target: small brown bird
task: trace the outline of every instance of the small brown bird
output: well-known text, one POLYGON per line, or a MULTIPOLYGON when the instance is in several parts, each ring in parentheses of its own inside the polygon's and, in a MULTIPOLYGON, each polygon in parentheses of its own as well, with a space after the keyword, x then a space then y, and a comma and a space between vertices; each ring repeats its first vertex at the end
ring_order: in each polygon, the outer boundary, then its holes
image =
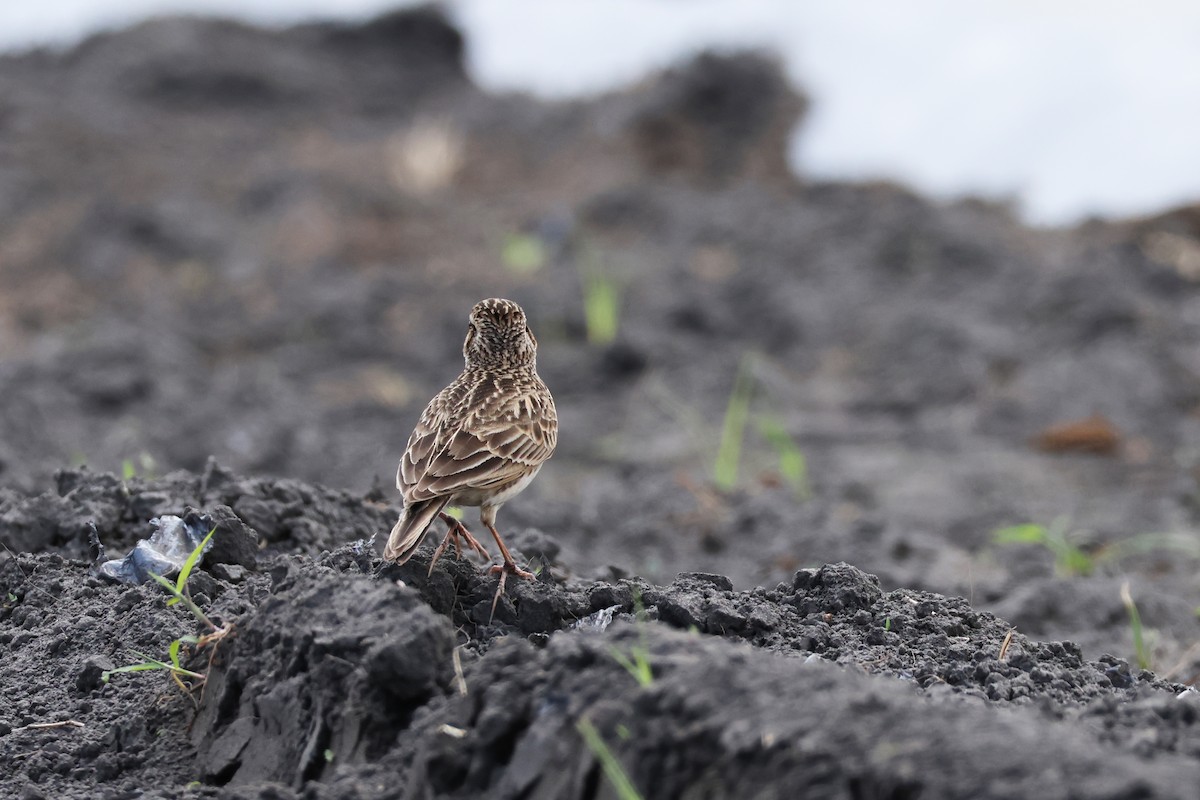
POLYGON ((459 521, 444 512, 446 505, 479 506, 481 522, 490 530, 505 562, 490 569, 501 577, 492 606, 493 613, 509 574, 532 580, 535 574, 517 567, 495 526, 498 508, 526 488, 556 448, 557 416, 552 396, 536 371, 537 342, 528 326, 524 311, 513 301, 495 298, 479 302, 472 310, 463 350, 466 366, 460 375, 430 401, 411 436, 397 472, 397 485, 403 495, 404 511, 389 535, 383 558, 404 564, 418 548, 432 522, 439 516, 448 524, 448 532, 435 551, 429 572, 451 542, 461 558, 460 540, 489 559, 489 554, 459 521))

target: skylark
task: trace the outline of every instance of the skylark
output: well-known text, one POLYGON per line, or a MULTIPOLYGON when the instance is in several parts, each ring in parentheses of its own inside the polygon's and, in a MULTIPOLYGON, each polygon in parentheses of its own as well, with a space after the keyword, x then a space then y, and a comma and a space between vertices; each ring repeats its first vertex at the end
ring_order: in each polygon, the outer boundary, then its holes
POLYGON ((509 574, 533 580, 534 574, 516 566, 495 525, 498 508, 526 488, 556 448, 557 417, 552 395, 535 370, 537 345, 522 308, 512 301, 496 298, 480 301, 472 310, 463 350, 466 366, 460 375, 430 401, 411 436, 397 472, 397 485, 403 495, 404 511, 389 535, 383 558, 404 564, 416 550, 436 517, 448 524, 448 532, 433 554, 429 573, 451 542, 461 558, 460 540, 489 559, 490 555, 459 521, 444 512, 447 505, 480 507, 481 523, 490 530, 503 557, 503 565, 492 566, 490 572, 501 576, 492 605, 493 613, 509 574))

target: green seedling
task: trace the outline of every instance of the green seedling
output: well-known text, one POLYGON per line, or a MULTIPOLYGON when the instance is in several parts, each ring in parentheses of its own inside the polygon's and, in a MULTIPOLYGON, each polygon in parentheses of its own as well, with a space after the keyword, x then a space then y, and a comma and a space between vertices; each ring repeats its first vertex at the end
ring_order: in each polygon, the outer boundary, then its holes
POLYGON ((1067 538, 1068 519, 1064 516, 1059 516, 1048 527, 1035 524, 1022 524, 998 529, 993 534, 993 541, 998 544, 1035 544, 1046 548, 1054 555, 1056 572, 1060 575, 1070 577, 1091 575, 1096 568, 1096 561, 1067 538))
POLYGON ((1128 613, 1136 659, 1140 669, 1147 670, 1152 669, 1152 660, 1138 609, 1132 597, 1129 582, 1125 581, 1121 586, 1120 595, 1128 613))
POLYGON ((750 402, 754 387, 752 373, 752 355, 746 354, 741 359, 730 394, 722 426, 720 442, 713 468, 713 478, 717 487, 723 491, 730 491, 736 486, 742 449, 749 412, 750 402))
POLYGON ((650 663, 648 650, 642 644, 631 647, 628 654, 615 647, 610 647, 610 655, 643 687, 648 687, 652 685, 654 680, 653 671, 650 663))
POLYGON ((139 465, 142 476, 146 478, 153 477, 156 465, 155 459, 148 452, 142 452, 137 458, 136 462, 131 458, 122 459, 121 466, 122 481, 127 482, 139 475, 139 465))
POLYGON ((182 643, 186 640, 195 641, 197 637, 181 637, 170 644, 169 649, 169 662, 162 661, 137 651, 130 651, 133 655, 141 659, 140 662, 117 668, 102 673, 102 682, 108 683, 111 675, 119 673, 129 673, 156 670, 166 670, 174 681, 186 694, 190 691, 182 681, 184 677, 203 682, 205 675, 185 668, 181 665, 179 654, 182 643))
POLYGON ((604 773, 620 800, 642 800, 642 796, 637 790, 618 760, 608 747, 591 721, 585 717, 577 722, 576 727, 590 750, 600 763, 604 773))
POLYGON ((628 654, 614 646, 610 646, 609 651, 614 660, 619 664, 643 687, 648 687, 653 684, 654 678, 645 632, 645 611, 639 594, 635 594, 633 602, 639 637, 639 643, 629 648, 628 654))
POLYGON ((736 487, 749 424, 753 420, 759 437, 774 451, 779 474, 800 500, 808 500, 812 494, 806 457, 779 418, 768 412, 752 413, 751 406, 759 384, 754 375, 757 359, 753 353, 745 353, 740 361, 730 393, 720 432, 720 438, 712 470, 714 484, 720 491, 731 491, 736 487))
POLYGON ((763 415, 758 420, 759 433, 776 452, 779 471, 783 479, 802 501, 811 498, 812 493, 808 478, 807 461, 803 453, 779 420, 772 416, 763 415))
POLYGON ((171 599, 166 602, 170 606, 183 602, 200 621, 211 627, 215 627, 190 599, 185 593, 187 582, 192 572, 215 533, 215 526, 190 554, 181 567, 174 585, 167 579, 151 572, 152 577, 172 595, 171 599))
POLYGON ((992 540, 998 544, 1013 544, 1020 543, 1041 545, 1054 554, 1056 572, 1063 577, 1089 576, 1101 565, 1119 562, 1129 557, 1163 551, 1179 553, 1192 558, 1200 558, 1200 542, 1192 534, 1171 532, 1158 532, 1144 533, 1106 544, 1092 554, 1085 552, 1071 541, 1067 532, 1068 522, 1066 517, 1058 517, 1048 526, 1025 524, 1003 528, 994 532, 992 540))
POLYGON ((585 322, 588 342, 599 345, 607 344, 616 339, 619 325, 619 292, 615 282, 594 268, 584 270, 583 278, 585 322))
POLYGON ((1127 557, 1164 551, 1177 553, 1193 558, 1200 558, 1200 541, 1194 534, 1173 532, 1147 532, 1106 544, 1096 556, 1096 562, 1118 562, 1127 557))
POLYGON ((587 341, 594 345, 605 345, 616 339, 619 325, 619 288, 612 275, 608 259, 586 243, 576 262, 581 282, 587 341))
POLYGON ((183 645, 188 644, 199 650, 211 644, 215 647, 232 629, 232 625, 217 626, 194 602, 187 593, 187 581, 215 532, 215 526, 186 559, 175 582, 154 573, 150 576, 172 596, 167 602, 168 606, 181 603, 204 625, 209 629, 208 633, 199 637, 189 635, 180 637, 168 645, 168 662, 156 659, 136 651, 131 651, 143 661, 103 672, 101 676, 102 682, 108 683, 112 674, 165 669, 178 686, 190 696, 190 690, 182 681, 183 676, 196 681, 202 686, 206 678, 204 674, 183 668, 179 654, 183 645))
POLYGON ((540 270, 548 262, 546 248, 541 238, 533 234, 515 232, 506 234, 501 252, 501 259, 507 269, 518 275, 530 275, 540 270))

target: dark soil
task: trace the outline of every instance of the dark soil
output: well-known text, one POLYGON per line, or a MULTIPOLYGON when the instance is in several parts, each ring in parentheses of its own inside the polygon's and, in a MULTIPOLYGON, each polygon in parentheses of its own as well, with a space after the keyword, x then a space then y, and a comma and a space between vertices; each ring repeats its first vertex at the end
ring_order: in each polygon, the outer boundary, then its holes
POLYGON ((1198 480, 1200 473, 1200 213, 1195 206, 1141 220, 1032 231, 995 203, 934 204, 895 186, 812 184, 787 172, 784 147, 807 102, 765 55, 704 55, 624 92, 558 105, 480 92, 464 73, 462 37, 435 13, 420 10, 358 26, 308 25, 277 32, 206 20, 167 19, 96 37, 70 50, 0 57, 0 761, 0 797, 592 798, 618 796, 579 728, 590 723, 646 798, 1195 797, 1200 780, 1200 695, 1186 686, 1200 671, 1198 480), (390 475, 424 401, 457 373, 466 312, 483 296, 521 301, 540 340, 540 371, 557 397, 561 449, 530 489, 501 512, 500 527, 540 579, 511 586, 491 616, 495 582, 478 565, 445 557, 427 577, 430 545, 404 566, 381 565, 375 549, 397 514, 390 475), (118 586, 92 575, 91 530, 114 556, 150 534, 150 518, 191 508, 213 516, 217 544, 188 584, 198 605, 234 633, 184 659, 208 681, 189 696, 160 671, 101 675, 205 629, 156 585, 118 586), (712 477, 723 417, 739 368, 754 387, 737 484, 718 488, 712 477), (589 342, 582 295, 597 274, 619 287, 621 318, 614 342, 589 342), (1064 532, 1074 563, 1039 545, 997 544, 995 530, 1025 522, 1064 532), (1127 583, 1146 629, 1141 671, 1121 587, 1127 583), (790 441, 805 455, 804 482, 776 454, 790 441), (642 684, 620 662, 643 660, 654 676, 642 684))

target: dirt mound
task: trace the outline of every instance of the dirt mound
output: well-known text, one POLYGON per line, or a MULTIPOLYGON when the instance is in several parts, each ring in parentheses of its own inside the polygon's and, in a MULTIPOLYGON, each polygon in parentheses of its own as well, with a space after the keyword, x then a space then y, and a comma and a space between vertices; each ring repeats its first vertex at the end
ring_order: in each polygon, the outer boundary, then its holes
MULTIPOLYGON (((211 556, 190 581, 193 596, 212 618, 234 624, 235 634, 183 664, 209 675, 196 709, 162 674, 100 674, 146 655, 160 659, 170 641, 196 631, 196 621, 156 587, 115 585, 92 576, 88 563, 61 556, 79 543, 46 539, 37 555, 6 556, 0 564, 0 640, 11 654, 0 666, 7 701, 0 715, 0 793, 26 797, 119 796, 153 787, 164 796, 181 795, 192 780, 220 797, 473 797, 482 793, 545 798, 590 797, 609 792, 596 748, 608 747, 646 797, 789 796, 800 790, 838 797, 1190 796, 1200 775, 1200 694, 1110 657, 1089 662, 1072 643, 1034 642, 961 599, 908 590, 884 592, 876 578, 843 563, 798 571, 790 583, 739 592, 720 574, 682 574, 667 587, 636 580, 566 582, 537 534, 514 535, 515 548, 539 552, 540 579, 512 586, 490 619, 495 580, 475 565, 448 557, 427 577, 432 542, 405 566, 382 565, 368 541, 351 541, 314 557, 301 555, 314 526, 386 525, 377 503, 289 480, 296 516, 313 522, 280 534, 251 564, 217 562, 247 530, 225 503, 205 509, 220 520, 211 556)), ((59 503, 38 495, 10 501, 3 513, 55 531, 62 520, 117 515, 103 502, 121 482, 109 475, 74 472, 61 475, 59 503)), ((245 479, 213 466, 206 476, 179 473, 155 489, 164 507, 174 511, 200 497, 222 500, 275 482, 245 479)), ((124 493, 135 506, 143 491, 124 493)))

